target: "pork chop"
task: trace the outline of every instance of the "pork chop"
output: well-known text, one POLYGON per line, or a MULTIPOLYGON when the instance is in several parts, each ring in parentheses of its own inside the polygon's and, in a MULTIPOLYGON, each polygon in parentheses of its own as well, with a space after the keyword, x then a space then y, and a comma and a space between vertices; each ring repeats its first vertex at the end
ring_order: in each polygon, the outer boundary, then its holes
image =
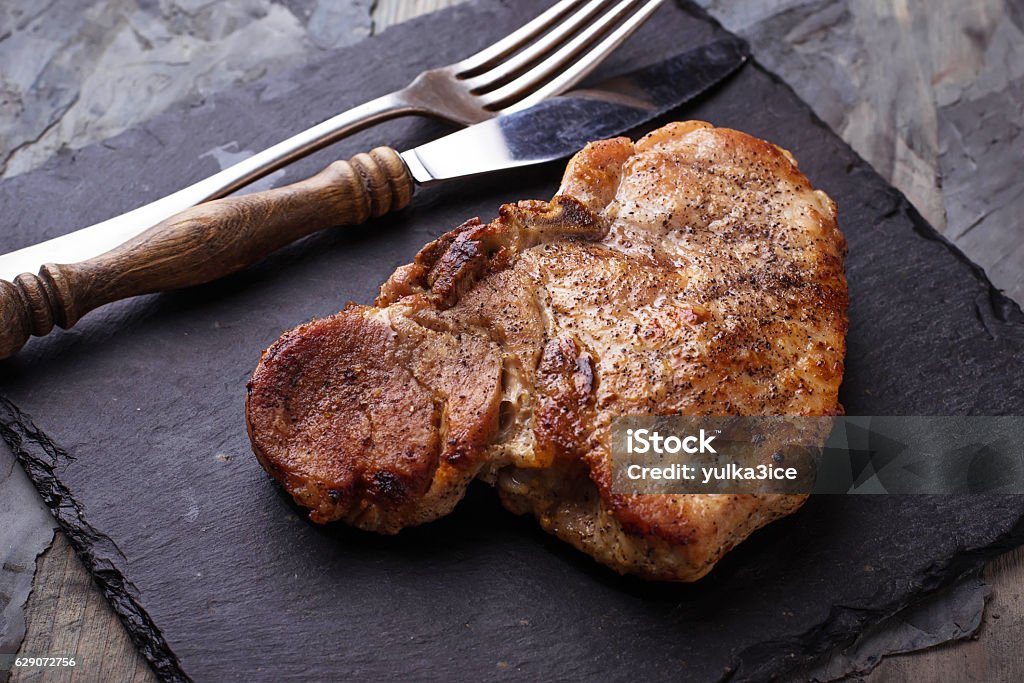
POLYGON ((837 398, 845 349, 847 291, 843 268, 845 242, 837 227, 834 203, 809 183, 788 151, 743 133, 698 122, 669 124, 634 143, 623 137, 590 144, 571 160, 555 199, 504 205, 491 223, 470 220, 428 245, 384 284, 374 307, 356 305, 288 332, 264 353, 249 385, 247 420, 254 453, 317 522, 341 520, 366 530, 389 533, 448 514, 475 476, 496 485, 504 505, 516 513, 531 513, 549 531, 617 571, 660 580, 693 581, 707 573, 722 555, 758 528, 799 508, 804 495, 628 495, 612 491, 611 420, 621 415, 833 415, 842 412, 837 398))

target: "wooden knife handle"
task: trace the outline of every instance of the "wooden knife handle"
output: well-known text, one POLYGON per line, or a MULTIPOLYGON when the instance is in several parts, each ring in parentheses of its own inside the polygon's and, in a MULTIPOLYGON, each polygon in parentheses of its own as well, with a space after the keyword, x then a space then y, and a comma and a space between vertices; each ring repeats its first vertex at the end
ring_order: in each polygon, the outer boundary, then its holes
POLYGON ((279 248, 309 234, 337 225, 354 225, 406 206, 412 198, 413 181, 399 155, 392 148, 380 147, 346 161, 336 161, 315 176, 290 185, 258 193, 206 202, 173 216, 118 247, 92 259, 69 265, 45 264, 37 275, 24 273, 11 282, 0 281, 0 358, 10 357, 33 335, 45 335, 56 325, 67 329, 92 309, 114 301, 143 294, 198 285, 220 278, 257 262, 279 248))

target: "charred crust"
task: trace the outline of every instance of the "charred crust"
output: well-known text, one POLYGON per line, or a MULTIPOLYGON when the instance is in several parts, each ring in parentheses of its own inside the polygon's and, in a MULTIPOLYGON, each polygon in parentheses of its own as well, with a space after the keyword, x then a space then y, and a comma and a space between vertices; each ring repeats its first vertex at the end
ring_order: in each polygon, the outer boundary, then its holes
POLYGON ((500 359, 489 340, 466 332, 459 341, 449 333, 425 328, 408 318, 380 315, 376 309, 354 306, 328 318, 308 323, 285 335, 265 353, 252 378, 246 404, 246 417, 253 449, 261 463, 300 504, 311 509, 310 519, 320 524, 339 519, 377 531, 395 532, 409 519, 427 520, 448 512, 480 465, 483 449, 497 432, 500 359))
POLYGON ((511 267, 519 253, 537 244, 557 240, 599 240, 608 232, 607 222, 578 200, 569 196, 559 195, 551 202, 529 201, 503 205, 494 221, 484 224, 477 218, 470 219, 427 245, 418 253, 413 264, 399 269, 383 286, 377 301, 378 306, 390 305, 404 297, 420 293, 428 294, 432 305, 441 310, 453 307, 481 276, 511 267))
POLYGON ((401 360, 386 346, 393 335, 387 325, 366 316, 363 310, 350 308, 336 315, 301 326, 283 337, 265 353, 252 378, 246 411, 252 445, 263 466, 301 503, 313 509, 316 522, 336 519, 366 496, 382 495, 393 502, 397 490, 405 495, 425 493, 438 465, 440 448, 430 423, 433 410, 430 396, 422 394, 408 374, 395 371, 401 360), (401 436, 409 441, 401 453, 391 450, 401 436), (386 471, 385 486, 375 477, 386 471))
POLYGON ((400 503, 407 501, 409 494, 402 481, 401 477, 392 472, 382 470, 376 472, 371 475, 371 492, 375 497, 383 499, 387 501, 400 503))
POLYGON ((679 514, 677 496, 666 495, 646 496, 637 495, 627 496, 608 492, 606 496, 615 517, 626 532, 634 535, 658 539, 676 546, 686 546, 696 542, 698 538, 698 532, 686 516, 679 514))
POLYGON ((544 215, 547 224, 562 227, 571 225, 573 236, 586 239, 600 239, 607 231, 607 225, 595 214, 583 204, 574 198, 562 195, 555 198, 553 204, 556 208, 554 215, 544 215))
POLYGON ((423 247, 417 254, 414 262, 429 271, 444 255, 458 237, 479 228, 482 224, 479 217, 474 217, 447 232, 437 239, 423 247))
POLYGON ((470 232, 464 232, 456 236, 444 253, 429 271, 427 277, 427 284, 438 303, 444 308, 449 308, 455 304, 464 292, 472 285, 476 278, 487 267, 490 254, 488 250, 488 238, 492 232, 490 225, 480 227, 470 232))
POLYGON ((593 356, 583 348, 578 339, 564 335, 551 340, 544 348, 537 374, 540 398, 535 414, 536 421, 534 430, 538 449, 559 458, 577 456, 583 453, 593 424, 595 396, 597 385, 593 356))
POLYGON ((463 444, 457 440, 451 440, 443 456, 444 460, 448 463, 456 467, 461 467, 469 464, 474 460, 474 456, 478 450, 479 446, 475 446, 468 444, 463 444))

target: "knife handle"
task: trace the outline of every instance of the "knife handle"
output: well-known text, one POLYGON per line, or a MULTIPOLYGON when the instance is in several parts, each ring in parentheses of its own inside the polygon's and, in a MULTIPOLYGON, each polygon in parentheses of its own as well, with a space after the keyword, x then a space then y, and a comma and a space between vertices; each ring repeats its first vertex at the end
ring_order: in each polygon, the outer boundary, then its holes
POLYGON ((11 282, 0 281, 0 358, 7 358, 21 348, 31 335, 44 336, 55 326, 70 328, 89 311, 108 303, 138 295, 198 285, 218 279, 260 261, 270 253, 302 237, 333 226, 354 225, 406 206, 413 195, 413 180, 398 153, 389 147, 380 147, 346 161, 336 161, 316 175, 293 184, 258 193, 215 200, 192 207, 160 223, 127 242, 95 258, 69 265, 44 264, 37 275, 24 273, 11 282))

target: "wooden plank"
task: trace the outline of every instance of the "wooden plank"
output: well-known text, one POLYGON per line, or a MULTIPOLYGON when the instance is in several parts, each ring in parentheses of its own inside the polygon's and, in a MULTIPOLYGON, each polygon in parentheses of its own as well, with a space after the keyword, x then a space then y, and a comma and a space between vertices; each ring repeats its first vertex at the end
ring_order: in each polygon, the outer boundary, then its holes
POLYGON ((1024 670, 1024 651, 1020 647, 1019 635, 1024 627, 1024 548, 1016 548, 993 561, 986 567, 985 576, 994 588, 983 623, 975 639, 966 641, 944 644, 924 651, 886 658, 866 679, 867 683, 896 683, 909 680, 932 681, 990 681, 1018 679, 1024 670))
POLYGON ((157 680, 144 659, 134 648, 126 631, 71 547, 65 535, 58 531, 50 549, 39 558, 33 593, 26 609, 26 637, 17 656, 24 657, 74 657, 75 667, 57 668, 17 668, 12 671, 11 683, 74 683, 100 680, 133 683, 149 683, 157 680))

